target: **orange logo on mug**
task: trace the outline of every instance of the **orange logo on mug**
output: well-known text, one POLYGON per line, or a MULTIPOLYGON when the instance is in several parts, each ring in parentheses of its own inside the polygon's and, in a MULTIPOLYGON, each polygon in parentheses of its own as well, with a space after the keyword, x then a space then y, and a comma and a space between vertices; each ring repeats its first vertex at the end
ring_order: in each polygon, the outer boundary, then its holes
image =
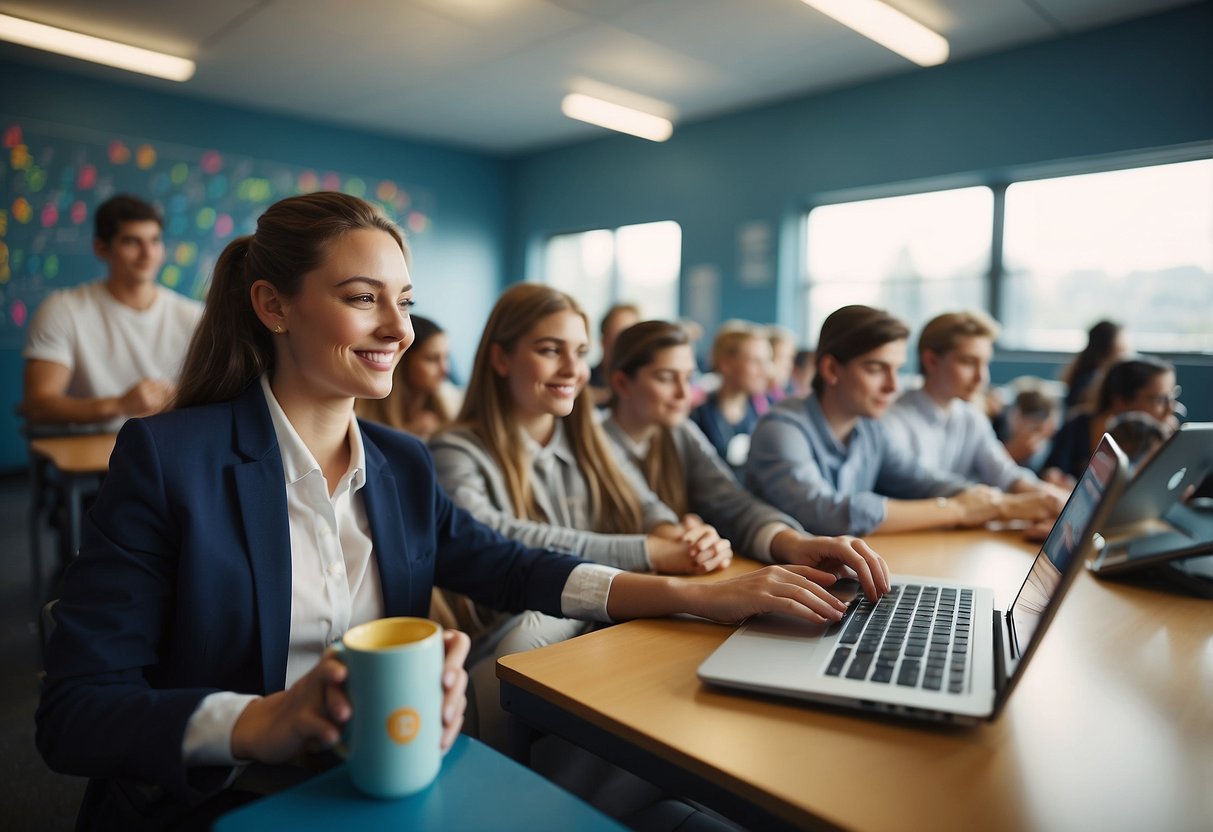
POLYGON ((400 744, 407 744, 415 738, 420 728, 420 714, 412 708, 401 708, 390 714, 386 723, 387 733, 392 740, 400 744))

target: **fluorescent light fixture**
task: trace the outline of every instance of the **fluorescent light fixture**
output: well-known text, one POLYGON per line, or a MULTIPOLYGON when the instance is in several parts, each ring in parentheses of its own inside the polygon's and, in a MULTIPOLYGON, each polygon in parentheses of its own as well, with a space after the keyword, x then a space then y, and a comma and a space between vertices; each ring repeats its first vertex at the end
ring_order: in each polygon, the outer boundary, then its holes
POLYGON ((934 66, 947 61, 950 46, 945 38, 895 9, 878 0, 802 0, 808 5, 896 53, 921 66, 934 66))
POLYGON ((578 93, 571 93, 563 99, 561 109, 566 116, 610 129, 658 142, 667 140, 672 134, 673 128, 670 120, 578 93))
POLYGON ((0 14, 0 39, 26 46, 131 71, 175 81, 186 81, 194 75, 196 65, 193 61, 13 17, 0 14))

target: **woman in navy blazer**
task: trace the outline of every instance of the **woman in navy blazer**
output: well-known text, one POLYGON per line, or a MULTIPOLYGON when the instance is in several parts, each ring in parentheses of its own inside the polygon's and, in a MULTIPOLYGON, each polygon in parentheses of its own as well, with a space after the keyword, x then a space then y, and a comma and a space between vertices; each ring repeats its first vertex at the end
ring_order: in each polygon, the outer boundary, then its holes
MULTIPOLYGON (((354 398, 388 395, 393 367, 413 338, 408 315, 412 292, 405 246, 398 229, 368 204, 343 194, 317 193, 283 200, 261 216, 256 233, 230 243, 217 264, 206 311, 187 358, 175 411, 126 423, 119 436, 106 480, 86 521, 82 550, 66 574, 46 657, 46 684, 37 715, 39 749, 53 770, 92 778, 81 811, 79 828, 182 828, 203 823, 233 794, 222 791, 237 771, 231 761, 282 764, 311 749, 333 747, 351 709, 341 689, 345 667, 328 655, 288 685, 288 659, 321 653, 330 639, 309 639, 293 622, 297 593, 310 590, 294 561, 310 544, 296 529, 310 519, 310 505, 301 514, 285 460, 302 445, 332 496, 348 483, 370 553, 364 561, 381 615, 426 615, 433 585, 450 588, 492 607, 611 619, 688 612, 729 622, 775 609, 820 622, 840 619, 843 605, 818 590, 811 568, 771 568, 713 585, 622 572, 508 541, 454 506, 435 481, 431 460, 418 439, 352 418, 354 398), (219 735, 225 763, 198 762, 189 749, 212 703, 241 695, 240 708, 219 735), (598 596, 568 578, 576 569, 598 588, 598 596)), ((467 638, 447 634, 443 745, 453 742, 465 705, 467 638)), ((340 545, 348 566, 351 556, 343 530, 340 545)))

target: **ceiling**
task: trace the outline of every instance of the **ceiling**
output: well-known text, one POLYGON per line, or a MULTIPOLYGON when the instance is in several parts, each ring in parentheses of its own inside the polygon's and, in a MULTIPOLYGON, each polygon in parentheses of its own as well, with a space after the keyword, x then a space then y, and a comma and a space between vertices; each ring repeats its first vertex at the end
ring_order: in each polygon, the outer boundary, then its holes
MULTIPOLYGON (((559 102, 568 91, 585 92, 672 116, 677 124, 770 101, 918 68, 796 0, 282 0, 0 0, 0 12, 194 59, 198 73, 182 85, 0 43, 0 57, 246 107, 505 154, 602 135, 605 131, 563 117, 559 102)), ((1183 5, 1192 0, 887 0, 891 4, 950 39, 952 61, 1183 5)))

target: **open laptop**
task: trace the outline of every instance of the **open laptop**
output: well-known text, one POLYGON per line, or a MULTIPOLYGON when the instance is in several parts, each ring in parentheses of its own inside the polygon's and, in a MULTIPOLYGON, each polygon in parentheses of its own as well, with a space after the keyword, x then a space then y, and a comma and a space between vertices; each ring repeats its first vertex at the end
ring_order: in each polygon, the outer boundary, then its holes
POLYGON ((710 684, 749 691, 789 696, 844 707, 944 722, 975 722, 997 716, 1053 617, 1064 594, 1082 565, 1100 527, 1126 481, 1127 460, 1109 436, 1105 436, 1043 545, 1008 613, 995 611, 993 590, 927 578, 894 576, 892 591, 875 604, 861 595, 852 601, 842 622, 826 626, 780 616, 758 616, 741 627, 698 668, 699 678, 710 684))
POLYGON ((1213 553, 1213 510, 1183 503, 1184 497, 1213 471, 1213 423, 1187 423, 1180 426, 1134 476, 1112 508, 1101 531, 1105 544, 1087 566, 1098 575, 1120 575, 1172 560, 1213 553))

